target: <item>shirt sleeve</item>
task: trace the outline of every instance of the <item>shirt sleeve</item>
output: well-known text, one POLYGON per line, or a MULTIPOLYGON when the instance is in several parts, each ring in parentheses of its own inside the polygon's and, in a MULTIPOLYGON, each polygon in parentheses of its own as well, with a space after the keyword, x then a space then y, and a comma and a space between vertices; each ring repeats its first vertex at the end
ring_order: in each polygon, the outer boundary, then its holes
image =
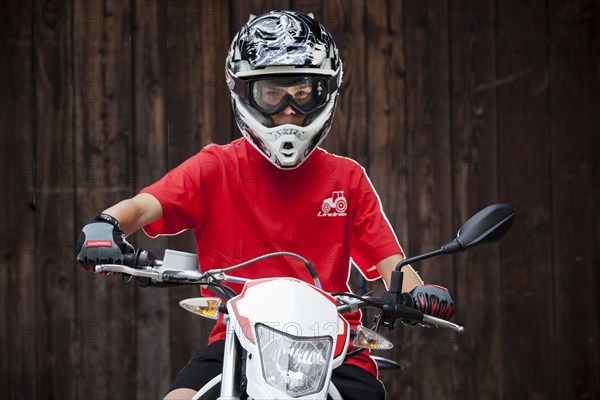
POLYGON ((365 277, 371 281, 380 277, 375 265, 382 260, 395 254, 404 254, 393 230, 383 211, 380 199, 363 169, 358 184, 357 201, 354 207, 355 211, 352 223, 352 241, 351 256, 353 261, 365 277))
POLYGON ((173 235, 188 229, 194 229, 201 224, 203 212, 207 206, 204 200, 207 190, 205 189, 209 180, 218 175, 218 164, 215 157, 203 150, 169 172, 157 182, 141 190, 141 193, 148 193, 155 197, 161 204, 163 213, 161 218, 154 222, 143 227, 144 232, 151 237, 162 235, 173 235))

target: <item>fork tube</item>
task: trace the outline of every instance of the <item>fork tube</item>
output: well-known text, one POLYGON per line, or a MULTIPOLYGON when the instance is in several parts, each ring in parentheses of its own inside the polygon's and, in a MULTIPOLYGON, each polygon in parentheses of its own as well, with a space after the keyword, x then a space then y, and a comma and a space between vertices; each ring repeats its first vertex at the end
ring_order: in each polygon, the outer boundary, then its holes
POLYGON ((231 319, 226 316, 226 334, 224 350, 223 366, 220 397, 217 400, 239 400, 239 393, 237 393, 236 384, 236 370, 237 372, 236 363, 238 354, 237 353, 235 332, 231 325, 231 319))

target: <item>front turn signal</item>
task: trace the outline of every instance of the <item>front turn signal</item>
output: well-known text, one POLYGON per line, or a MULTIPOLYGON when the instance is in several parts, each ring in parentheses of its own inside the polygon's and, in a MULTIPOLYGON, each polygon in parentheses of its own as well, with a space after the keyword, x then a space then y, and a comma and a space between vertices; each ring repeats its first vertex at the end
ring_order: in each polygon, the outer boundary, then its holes
POLYGON ((374 331, 359 325, 356 329, 356 334, 353 341, 353 346, 373 350, 385 350, 393 348, 393 344, 386 338, 378 333, 374 331))
POLYGON ((213 319, 218 319, 219 313, 219 307, 221 303, 221 298, 203 297, 198 297, 196 298, 190 298, 180 301, 179 305, 186 310, 198 315, 208 318, 213 319))

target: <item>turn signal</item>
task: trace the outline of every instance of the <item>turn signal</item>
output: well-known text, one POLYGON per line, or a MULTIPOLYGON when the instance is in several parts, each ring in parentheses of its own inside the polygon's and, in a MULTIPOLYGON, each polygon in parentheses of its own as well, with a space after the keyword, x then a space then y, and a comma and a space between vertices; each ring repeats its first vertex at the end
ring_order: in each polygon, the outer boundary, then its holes
POLYGON ((191 298, 180 301, 180 306, 186 310, 198 315, 208 318, 213 319, 218 319, 219 311, 219 307, 221 303, 221 298, 201 297, 197 298, 191 298))
POLYGON ((356 329, 356 334, 353 341, 353 346, 361 348, 376 350, 384 350, 393 348, 393 344, 387 339, 383 336, 367 328, 363 327, 359 325, 356 329))

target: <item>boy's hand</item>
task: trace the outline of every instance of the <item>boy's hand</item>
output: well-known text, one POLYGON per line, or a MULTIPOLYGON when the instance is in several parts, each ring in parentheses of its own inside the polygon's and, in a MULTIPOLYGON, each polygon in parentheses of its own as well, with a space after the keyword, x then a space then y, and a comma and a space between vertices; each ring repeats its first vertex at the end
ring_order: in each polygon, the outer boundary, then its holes
POLYGON ((446 288, 436 285, 424 285, 422 286, 418 286, 411 291, 410 293, 413 299, 415 307, 424 313, 429 315, 447 320, 450 319, 454 312, 454 303, 452 297, 446 288))
POLYGON ((127 242, 117 220, 111 216, 107 214, 98 213, 82 230, 77 241, 76 256, 79 266, 83 269, 93 272, 95 265, 102 264, 122 264, 126 255, 135 253, 135 250, 131 244, 127 242))

